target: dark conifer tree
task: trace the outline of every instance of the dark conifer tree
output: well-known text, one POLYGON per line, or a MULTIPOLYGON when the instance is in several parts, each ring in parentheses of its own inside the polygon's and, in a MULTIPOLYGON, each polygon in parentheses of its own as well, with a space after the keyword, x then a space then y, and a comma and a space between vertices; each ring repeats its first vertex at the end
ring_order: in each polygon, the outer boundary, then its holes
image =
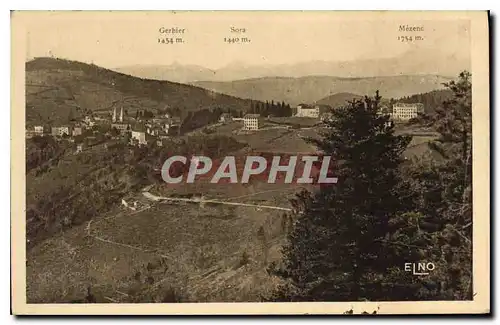
MULTIPOLYGON (((423 246, 421 259, 432 261, 436 264, 436 271, 425 279, 427 289, 432 282, 432 289, 423 290, 420 294, 422 299, 443 300, 463 300, 472 298, 472 158, 472 115, 471 92, 471 74, 463 71, 459 76, 458 80, 445 84, 446 88, 451 91, 452 97, 443 102, 432 117, 432 124, 440 135, 438 140, 430 143, 430 147, 435 151, 433 157, 423 157, 408 167, 408 179, 415 195, 416 210, 421 214, 418 229, 426 231, 413 238, 405 234, 412 241, 407 241, 408 244, 423 246)), ((399 220, 400 227, 407 230, 408 220, 399 220)))
POLYGON ((283 100, 280 104, 280 109, 279 107, 280 112, 280 116, 288 116, 287 113, 287 107, 284 101, 283 100))
POLYGON ((333 117, 327 125, 327 130, 320 141, 313 141, 324 154, 332 156, 334 160, 333 174, 338 178, 338 182, 322 188, 317 193, 301 192, 293 202, 296 222, 288 243, 283 249, 284 265, 275 273, 287 279, 286 284, 278 288, 270 300, 279 301, 343 301, 407 299, 412 297, 413 292, 403 288, 396 290, 394 284, 387 284, 385 277, 394 266, 403 267, 405 262, 394 258, 394 249, 387 239, 391 230, 391 218, 406 211, 409 207, 398 188, 400 183, 398 168, 402 161, 402 154, 410 141, 408 137, 395 135, 393 127, 388 121, 390 117, 377 114, 380 98, 377 92, 375 97, 350 102, 348 106, 332 111, 333 117))
POLYGON ((261 108, 261 103, 259 102, 257 102, 254 108, 254 111, 251 113, 258 114, 260 112, 261 108))

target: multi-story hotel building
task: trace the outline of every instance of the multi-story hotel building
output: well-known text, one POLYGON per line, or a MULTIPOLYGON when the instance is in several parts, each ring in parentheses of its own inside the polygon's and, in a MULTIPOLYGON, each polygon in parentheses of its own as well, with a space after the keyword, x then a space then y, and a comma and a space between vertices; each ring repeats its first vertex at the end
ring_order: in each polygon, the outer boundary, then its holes
POLYGON ((410 104, 404 103, 398 103, 393 105, 393 110, 391 115, 393 119, 398 120, 409 120, 413 118, 415 118, 420 114, 424 112, 424 108, 423 104, 419 103, 414 103, 410 104))
POLYGON ((260 115, 258 114, 246 114, 243 119, 244 125, 244 129, 247 130, 258 130, 260 126, 260 115))

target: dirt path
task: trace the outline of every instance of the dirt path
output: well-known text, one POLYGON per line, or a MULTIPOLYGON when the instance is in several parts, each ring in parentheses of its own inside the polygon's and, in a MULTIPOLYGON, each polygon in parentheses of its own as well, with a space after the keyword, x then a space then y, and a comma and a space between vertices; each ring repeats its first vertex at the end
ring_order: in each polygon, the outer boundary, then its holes
POLYGON ((204 203, 221 204, 226 205, 241 206, 257 208, 268 209, 278 210, 285 211, 293 211, 289 208, 280 207, 276 206, 262 205, 245 203, 233 202, 224 201, 209 199, 203 199, 199 198, 193 199, 185 198, 167 197, 157 196, 146 191, 142 193, 146 198, 155 201, 160 201, 164 200, 182 202, 204 203))

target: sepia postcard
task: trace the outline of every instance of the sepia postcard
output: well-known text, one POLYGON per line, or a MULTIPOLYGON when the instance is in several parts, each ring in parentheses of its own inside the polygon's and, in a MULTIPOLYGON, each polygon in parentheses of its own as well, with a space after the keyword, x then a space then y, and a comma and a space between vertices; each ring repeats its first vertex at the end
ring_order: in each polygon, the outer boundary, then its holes
POLYGON ((12 20, 11 251, 12 313, 17 315, 120 314, 154 315, 431 314, 490 314, 490 191, 489 14, 485 11, 136 11, 12 11, 12 20))

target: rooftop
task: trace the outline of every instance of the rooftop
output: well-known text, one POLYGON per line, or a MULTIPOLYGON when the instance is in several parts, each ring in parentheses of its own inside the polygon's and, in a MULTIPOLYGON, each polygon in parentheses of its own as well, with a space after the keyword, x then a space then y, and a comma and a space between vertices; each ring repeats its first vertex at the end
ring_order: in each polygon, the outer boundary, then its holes
POLYGON ((394 105, 394 106, 399 107, 408 107, 419 106, 423 106, 423 104, 421 103, 397 103, 395 104, 394 105))

